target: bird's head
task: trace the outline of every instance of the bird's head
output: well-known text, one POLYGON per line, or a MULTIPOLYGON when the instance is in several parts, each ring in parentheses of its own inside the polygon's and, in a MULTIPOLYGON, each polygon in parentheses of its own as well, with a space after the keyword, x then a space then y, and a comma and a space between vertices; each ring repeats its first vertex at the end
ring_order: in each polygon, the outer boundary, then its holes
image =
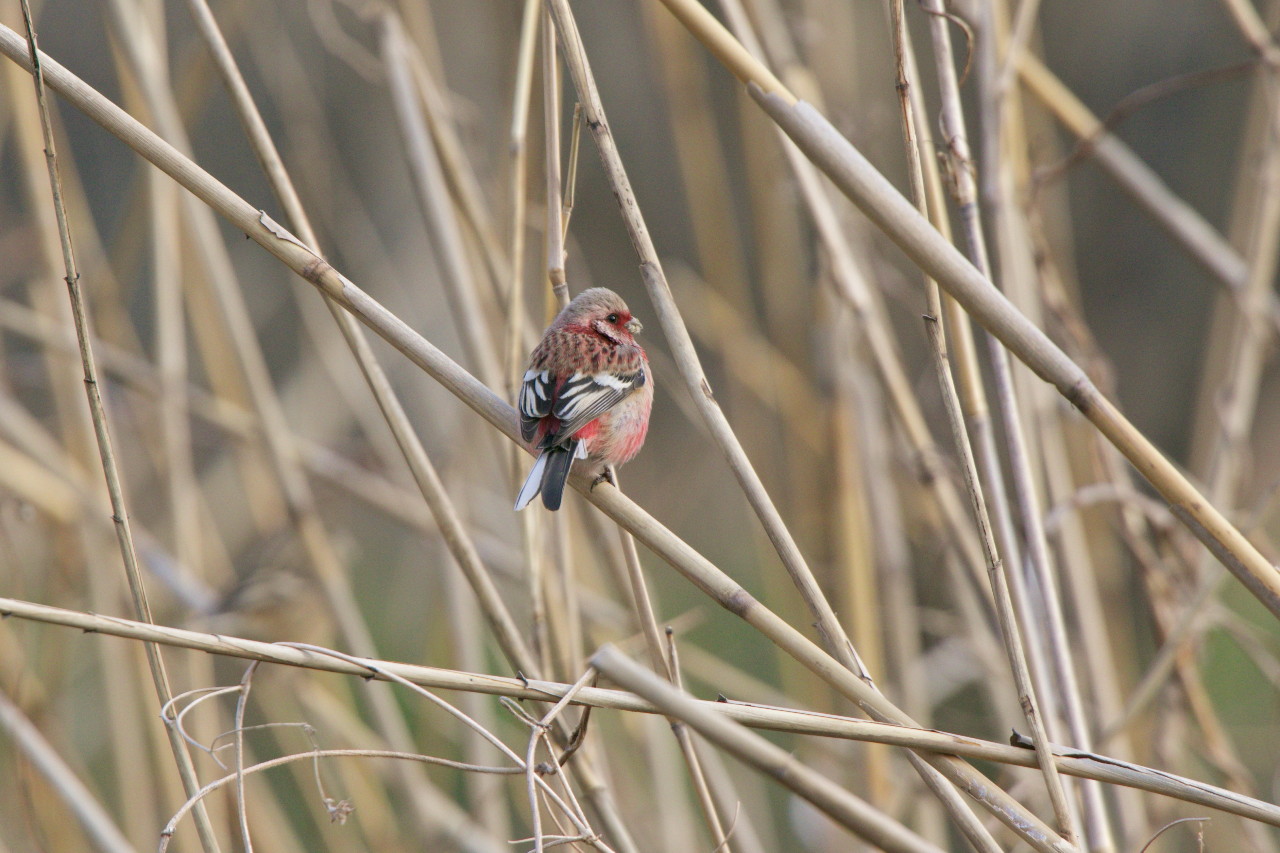
POLYGON ((616 343, 631 343, 643 327, 640 321, 634 317, 621 297, 607 288, 591 288, 580 293, 563 311, 561 317, 564 325, 572 325, 585 327, 616 343))

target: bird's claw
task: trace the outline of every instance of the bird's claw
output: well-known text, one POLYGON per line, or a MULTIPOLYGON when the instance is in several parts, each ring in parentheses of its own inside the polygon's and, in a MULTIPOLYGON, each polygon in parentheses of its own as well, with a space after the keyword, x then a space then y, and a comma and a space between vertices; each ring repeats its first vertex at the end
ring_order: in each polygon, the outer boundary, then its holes
POLYGON ((612 466, 606 466, 601 474, 599 474, 591 483, 591 491, 601 482, 606 482, 616 487, 616 482, 614 478, 612 466))

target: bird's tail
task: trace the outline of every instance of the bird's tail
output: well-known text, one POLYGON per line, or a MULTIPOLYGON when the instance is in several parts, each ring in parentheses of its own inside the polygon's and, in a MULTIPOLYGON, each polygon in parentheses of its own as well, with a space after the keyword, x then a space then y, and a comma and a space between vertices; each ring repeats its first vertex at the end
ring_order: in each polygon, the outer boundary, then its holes
POLYGON ((517 497, 515 505, 515 511, 522 510, 541 492, 545 508, 554 511, 560 507, 567 478, 574 460, 587 457, 585 448, 581 442, 574 440, 566 446, 557 445, 543 449, 537 459, 517 497))

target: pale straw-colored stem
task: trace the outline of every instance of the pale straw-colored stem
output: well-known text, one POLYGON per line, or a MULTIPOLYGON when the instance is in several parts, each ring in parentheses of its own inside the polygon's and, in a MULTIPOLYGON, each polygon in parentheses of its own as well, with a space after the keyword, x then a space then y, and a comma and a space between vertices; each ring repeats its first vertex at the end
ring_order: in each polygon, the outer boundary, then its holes
MULTIPOLYGON (((122 482, 100 386, 89 321, 63 199, 56 149, 46 96, 46 81, 30 8, 24 0, 22 7, 27 32, 26 57, 30 63, 40 115, 47 167, 73 321, 82 364, 85 390, 109 497, 116 536, 135 613, 144 623, 153 621, 146 585, 140 567, 122 482)), ((197 774, 189 753, 177 730, 165 728, 182 783, 189 796, 199 787, 197 774)), ((156 695, 162 705, 173 697, 166 665, 157 646, 147 643, 145 651, 156 695)), ((220 849, 208 816, 202 808, 196 815, 197 831, 205 853, 215 853, 220 849)))
POLYGON ((615 682, 652 702, 670 717, 683 720, 710 741, 750 766, 774 779, 814 805, 843 826, 880 849, 900 853, 942 853, 940 849, 855 795, 802 764, 788 751, 709 710, 681 690, 632 661, 616 648, 606 645, 591 658, 592 665, 615 682))
MULTIPOLYGON (((383 678, 393 674, 427 688, 470 691, 531 701, 559 701, 575 687, 568 684, 457 671, 391 661, 371 660, 356 663, 286 645, 145 623, 117 617, 64 609, 0 596, 0 617, 13 617, 93 633, 197 650, 211 654, 363 677, 383 678)), ((1037 765, 1033 750, 932 730, 764 705, 707 700, 701 704, 739 723, 764 730, 859 740, 925 750, 1023 767, 1037 765)), ((1211 785, 1101 755, 1055 747, 1055 754, 1064 773, 1128 786, 1210 807, 1280 827, 1280 807, 1211 785)), ((655 706, 627 692, 586 686, 575 693, 575 702, 600 708, 641 713, 657 713, 655 706)))
POLYGON ((494 346, 494 324, 489 322, 492 312, 484 310, 485 305, 466 257, 461 227, 450 198, 440 158, 424 114, 411 69, 407 39, 397 16, 388 12, 381 17, 381 46, 391 95, 413 181, 412 187, 434 240, 441 263, 441 279, 468 359, 477 375, 492 386, 498 383, 501 373, 494 346))
POLYGON ((543 100, 543 117, 545 140, 545 212, 546 218, 544 230, 545 265, 556 312, 566 307, 571 300, 565 270, 565 240, 567 224, 564 218, 561 161, 561 78, 555 31, 548 12, 544 9, 541 33, 543 100))
MULTIPOLYGON (((971 478, 966 474, 984 538, 990 533, 981 517, 988 512, 995 521, 1003 561, 996 551, 996 538, 984 542, 990 568, 994 573, 996 610, 1023 710, 1041 757, 1045 783, 1058 825, 1068 842, 1077 843, 1076 821, 1066 790, 1047 751, 1055 726, 1053 692, 1049 689, 1041 647, 1045 645, 1021 571, 1023 561, 1013 521, 1016 510, 1026 540, 1027 558, 1042 584, 1056 584, 1048 563, 1049 558, 1013 381, 1009 355, 993 336, 983 333, 997 413, 1008 451, 1008 470, 1015 500, 1011 503, 1004 489, 1005 476, 996 447, 994 425, 989 418, 970 419, 970 428, 977 433, 972 445, 978 463, 971 478), (1022 614, 1022 626, 1018 624, 1015 608, 1022 614), (981 488, 976 474, 982 470, 981 488)), ((936 0, 925 3, 932 35, 941 104, 941 127, 952 178, 951 187, 965 240, 967 256, 985 278, 992 278, 987 236, 983 225, 974 158, 969 145, 950 27, 944 6, 936 0)), ((962 381, 971 383, 966 397, 977 398, 985 394, 975 362, 959 372, 962 381)), ((1062 616, 1053 607, 1058 599, 1045 590, 1043 608, 1051 623, 1062 616)), ((956 312, 951 330, 963 335, 970 333, 968 318, 956 312)), ((957 418, 952 428, 957 445, 970 442, 957 418)), ((979 61, 990 47, 990 35, 979 49, 979 61)), ((929 325, 930 334, 941 351, 935 323, 929 325)), ((1070 682, 1057 672, 1060 690, 1070 682)), ((988 149, 986 161, 989 165, 997 152, 988 149)), ((968 463, 969 450, 961 449, 961 457, 968 463)), ((944 381, 944 400, 950 402, 944 381)))
MULTIPOLYGON (((515 78, 511 121, 508 134, 508 153, 510 161, 511 200, 510 269, 506 299, 507 317, 504 371, 509 399, 515 400, 526 356, 525 272, 524 268, 526 221, 528 198, 526 183, 528 168, 528 127, 535 55, 537 51, 541 3, 537 0, 525 0, 515 78)), ((518 460, 520 454, 513 454, 512 458, 518 460)))
MULTIPOLYGON (((997 368, 1001 418, 1006 436, 1014 499, 1027 553, 1025 580, 1020 566, 1014 566, 1013 579, 1020 582, 1021 611, 1030 654, 1041 654, 1032 660, 1051 740, 1067 740, 1083 750, 1091 749, 1092 736, 1075 664, 1081 644, 1069 638, 1059 589, 1063 575, 1048 543, 1043 520, 1042 500, 1034 470, 1045 470, 1051 463, 1041 439, 1052 426, 1034 427, 1035 415, 1048 393, 1041 385, 1015 384, 1006 350, 995 344, 991 357, 997 368), (1064 722, 1066 734, 1060 736, 1055 708, 1064 722)), ((999 39, 995 7, 987 7, 981 21, 986 37, 979 39, 976 67, 981 94, 980 117, 983 137, 978 174, 981 195, 992 225, 994 250, 1003 276, 1002 289, 1023 306, 1038 306, 1041 285, 1023 212, 1018 208, 1012 178, 1024 140, 1013 136, 1018 125, 1017 101, 999 79, 998 61, 1007 72, 1015 68, 1017 51, 1024 50, 1029 3, 1019 8, 1019 27, 1003 47, 1003 59, 996 57, 999 39)), ((1116 842, 1102 787, 1087 781, 1079 786, 1080 828, 1084 844, 1093 853, 1115 853, 1116 842)), ((1090 631, 1084 606, 1078 606, 1080 633, 1090 631)), ((1086 667, 1106 669, 1111 658, 1087 659, 1086 667)), ((1074 575, 1085 574, 1085 564, 1067 563, 1074 575)), ((1084 649, 1096 648, 1099 641, 1086 638, 1084 649)), ((1085 581, 1077 581, 1072 588, 1080 589, 1085 581)))
POLYGON ((938 320, 934 317, 925 317, 926 327, 929 332, 944 403, 960 459, 960 467, 969 491, 982 542, 987 556, 998 621, 1024 715, 1035 733, 1035 747, 1042 773, 1054 804, 1055 813, 1068 843, 1075 844, 1069 812, 1042 717, 1034 699, 1034 692, 1011 596, 1007 574, 998 552, 972 446, 965 430, 963 415, 945 347, 937 330, 938 320))
POLYGON ((107 811, 31 721, 4 691, 0 691, 0 730, 4 731, 9 742, 40 775, 49 786, 56 791, 83 828, 86 836, 101 853, 135 853, 135 849, 121 831, 107 811))
MULTIPOLYGON (((717 796, 713 789, 715 784, 703 770, 703 762, 689 728, 684 723, 668 718, 688 766, 695 794, 702 808, 716 851, 732 853, 733 849, 716 806, 717 802, 724 801, 724 796, 717 796)), ((679 690, 684 691, 678 652, 673 629, 669 626, 666 631, 667 645, 666 666, 672 685, 679 690)), ((633 540, 631 546, 634 551, 633 540)))
MULTIPOLYGON (((865 334, 881 382, 916 453, 920 479, 935 487, 939 505, 954 531, 958 549, 970 556, 973 570, 980 573, 981 558, 975 540, 960 507, 950 480, 940 470, 941 455, 937 450, 914 395, 904 367, 890 335, 884 313, 874 297, 835 208, 815 168, 779 130, 780 141, 822 243, 829 256, 838 294, 846 301, 865 334)), ((999 849, 994 839, 955 790, 937 772, 912 756, 911 761, 967 838, 979 850, 990 851, 999 849)), ((727 19, 752 56, 762 51, 748 18, 736 1, 723 0, 727 19)))

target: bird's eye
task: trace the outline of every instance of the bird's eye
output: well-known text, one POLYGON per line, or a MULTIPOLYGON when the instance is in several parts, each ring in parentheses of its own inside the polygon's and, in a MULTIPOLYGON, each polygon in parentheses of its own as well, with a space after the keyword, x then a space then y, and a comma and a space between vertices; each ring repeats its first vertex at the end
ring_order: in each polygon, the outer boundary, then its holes
POLYGON ((616 324, 619 320, 619 315, 616 313, 610 313, 606 318, 607 321, 612 324, 616 324))

